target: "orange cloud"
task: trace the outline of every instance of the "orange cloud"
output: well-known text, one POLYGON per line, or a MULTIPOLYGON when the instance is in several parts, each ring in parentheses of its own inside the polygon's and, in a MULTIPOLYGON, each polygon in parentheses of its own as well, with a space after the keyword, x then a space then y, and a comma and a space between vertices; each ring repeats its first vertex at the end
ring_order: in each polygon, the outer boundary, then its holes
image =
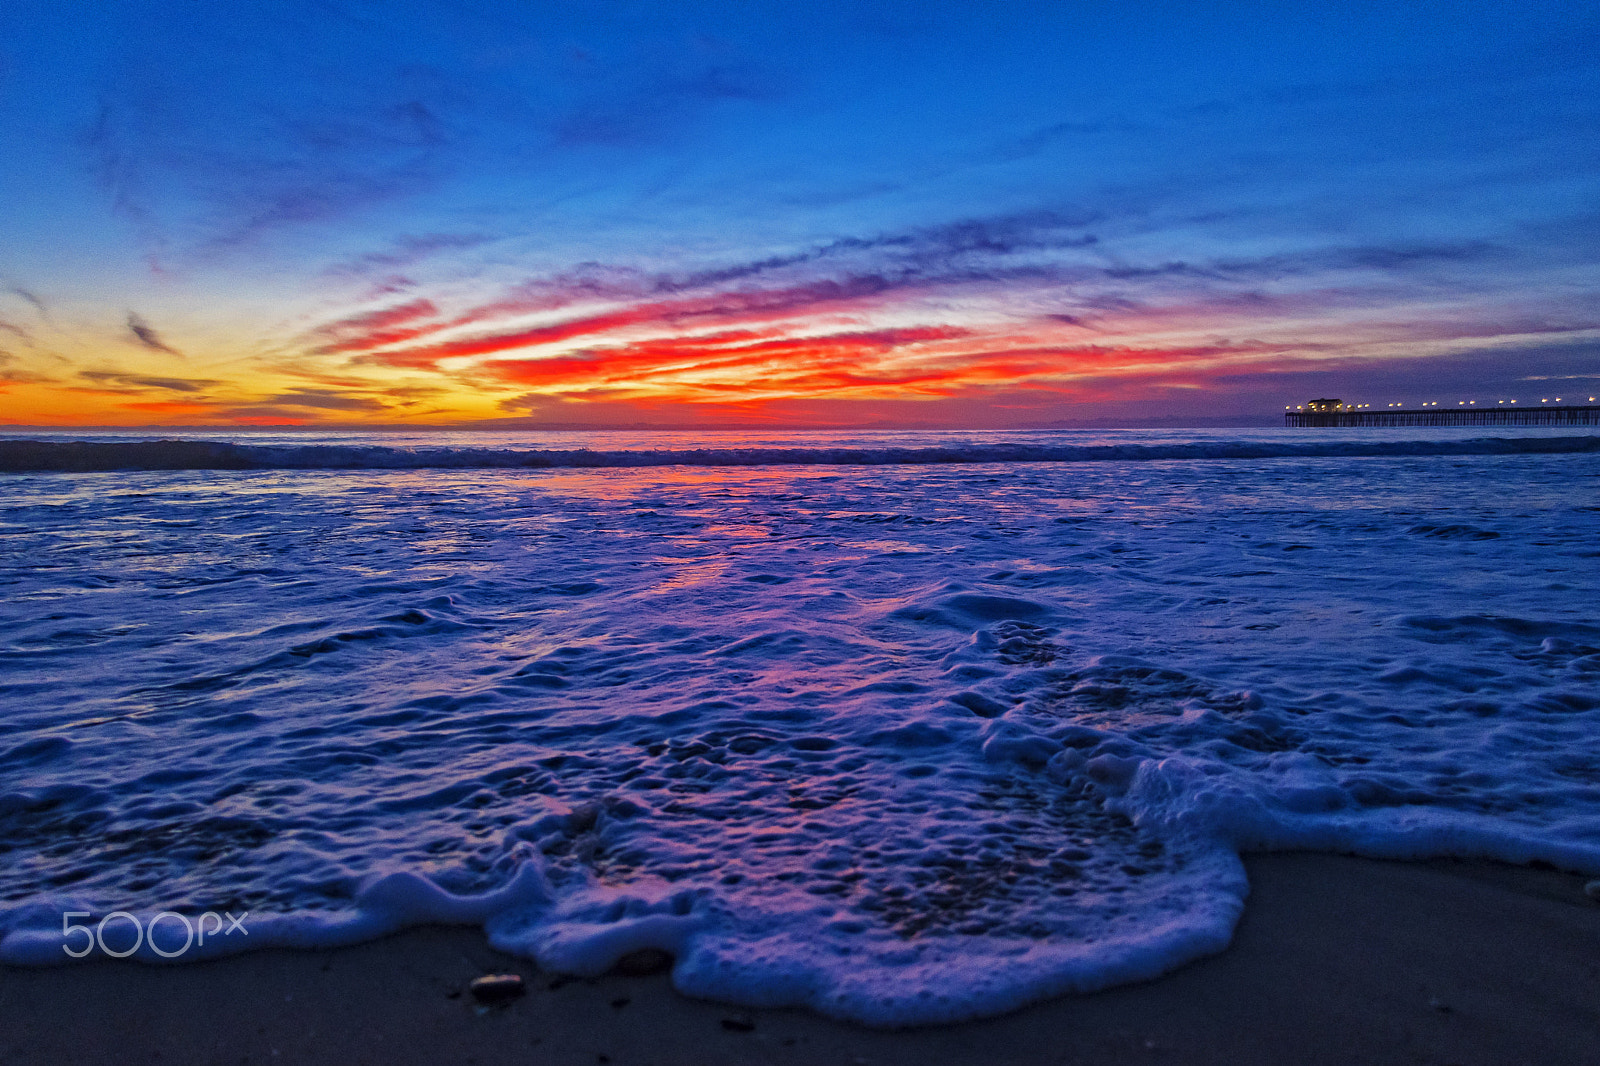
POLYGON ((215 411, 214 406, 206 403, 179 401, 131 401, 115 405, 122 408, 159 414, 191 414, 215 411))

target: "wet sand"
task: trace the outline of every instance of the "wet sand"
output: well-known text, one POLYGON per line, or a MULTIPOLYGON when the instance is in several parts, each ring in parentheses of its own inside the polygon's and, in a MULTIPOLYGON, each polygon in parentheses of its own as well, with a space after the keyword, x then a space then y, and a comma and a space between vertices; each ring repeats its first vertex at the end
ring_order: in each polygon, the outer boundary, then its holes
POLYGON ((1287 854, 1247 859, 1254 890, 1232 948, 1151 983, 1040 1003, 1004 1017, 934 1029, 880 1032, 787 1010, 748 1010, 683 998, 665 976, 564 980, 489 949, 478 930, 429 928, 350 948, 317 952, 263 951, 208 963, 162 967, 105 961, 43 969, 0 968, 0 1063, 213 1063, 464 1064, 479 1063, 644 1064, 821 1063, 926 1066, 969 1063, 1374 1064, 1600 1064, 1600 906, 1585 897, 1581 876, 1481 862, 1390 863, 1323 855, 1287 854), (529 993, 504 1008, 478 1008, 466 990, 469 980, 488 972, 522 973, 529 993))

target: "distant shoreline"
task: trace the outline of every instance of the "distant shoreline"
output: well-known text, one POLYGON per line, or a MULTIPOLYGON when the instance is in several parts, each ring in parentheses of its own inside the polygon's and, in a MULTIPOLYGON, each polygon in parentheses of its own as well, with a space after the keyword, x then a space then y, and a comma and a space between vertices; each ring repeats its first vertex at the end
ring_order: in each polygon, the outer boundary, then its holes
POLYGON ((688 432, 719 433, 784 432, 807 433, 1026 432, 1087 430, 1091 431, 1157 429, 1280 429, 1283 425, 1277 412, 1255 416, 1129 420, 1107 419, 994 426, 947 424, 877 424, 859 425, 747 423, 706 425, 693 423, 594 423, 582 422, 529 424, 512 420, 455 424, 419 423, 362 424, 358 423, 278 424, 244 425, 232 423, 200 424, 79 425, 0 423, 0 433, 149 432, 204 432, 208 433, 289 432, 321 433, 336 432, 404 433, 531 432, 688 432))
POLYGON ((1110 444, 948 443, 865 448, 841 443, 820 447, 637 448, 604 450, 443 447, 399 448, 359 443, 302 445, 171 439, 111 442, 0 440, 0 473, 83 473, 124 471, 223 470, 568 469, 692 467, 949 465, 1139 461, 1557 454, 1600 452, 1600 434, 1558 436, 1456 439, 1276 441, 1211 441, 1110 444))

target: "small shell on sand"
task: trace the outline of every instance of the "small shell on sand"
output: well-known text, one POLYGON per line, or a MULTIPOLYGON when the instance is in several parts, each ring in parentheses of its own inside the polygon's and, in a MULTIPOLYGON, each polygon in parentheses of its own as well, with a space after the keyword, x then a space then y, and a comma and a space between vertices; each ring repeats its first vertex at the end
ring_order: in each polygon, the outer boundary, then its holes
POLYGON ((515 974, 492 974, 479 977, 471 982, 470 990, 477 1003, 488 1005, 504 1003, 525 993, 523 978, 515 974))
POLYGON ((1600 880, 1593 880, 1585 884, 1584 889, 1585 895, 1592 900, 1600 903, 1600 880))

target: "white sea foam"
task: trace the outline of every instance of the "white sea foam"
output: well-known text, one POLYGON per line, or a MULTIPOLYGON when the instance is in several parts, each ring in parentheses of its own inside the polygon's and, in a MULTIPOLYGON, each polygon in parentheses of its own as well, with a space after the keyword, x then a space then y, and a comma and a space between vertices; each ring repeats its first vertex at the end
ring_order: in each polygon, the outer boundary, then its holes
POLYGON ((682 990, 744 1004, 795 1004, 880 1025, 937 1022, 997 1012, 1045 995, 1148 977, 1225 945, 1247 895, 1240 850, 1311 847, 1380 856, 1483 855, 1600 873, 1600 624, 1592 606, 1599 507, 1594 454, 1480 454, 1292 457, 1099 462, 569 470, 232 471, 11 476, 1 519, 6 630, 0 666, 0 960, 61 962, 61 912, 250 911, 248 937, 216 937, 184 959, 266 944, 345 944, 426 920, 482 924, 492 942, 561 972, 596 973, 643 946, 670 951, 682 990))

